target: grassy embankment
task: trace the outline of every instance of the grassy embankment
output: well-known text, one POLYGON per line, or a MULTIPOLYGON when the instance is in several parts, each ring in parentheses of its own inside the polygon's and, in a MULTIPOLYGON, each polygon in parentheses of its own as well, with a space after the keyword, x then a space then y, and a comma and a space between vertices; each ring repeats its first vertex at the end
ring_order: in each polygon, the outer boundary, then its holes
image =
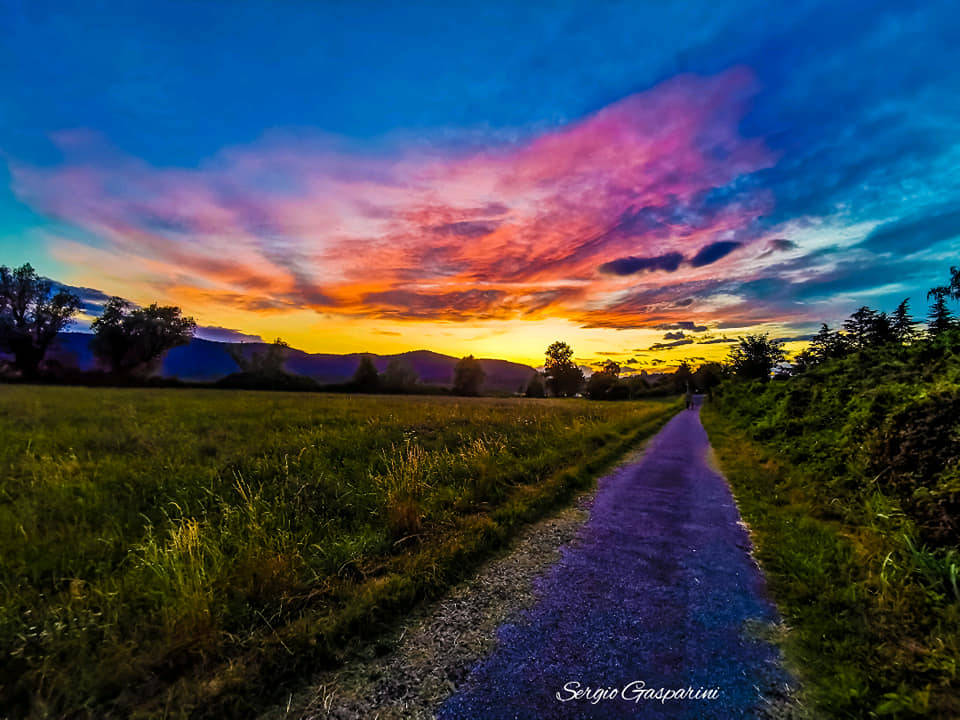
POLYGON ((348 643, 373 635, 421 599, 438 595, 508 540, 519 527, 569 499, 636 442, 654 433, 678 407, 674 402, 615 403, 403 397, 358 397, 185 390, 118 390, 9 386, 0 388, 0 706, 13 715, 87 717, 180 715, 249 716, 259 702, 272 700, 283 683, 326 664, 335 664, 348 643))
POLYGON ((789 381, 768 383, 728 383, 702 415, 720 463, 730 481, 744 517, 752 529, 758 555, 789 630, 784 641, 787 658, 798 668, 817 717, 960 717, 960 690, 957 673, 960 656, 960 610, 958 533, 960 486, 960 364, 956 347, 923 343, 911 347, 834 360, 789 381))

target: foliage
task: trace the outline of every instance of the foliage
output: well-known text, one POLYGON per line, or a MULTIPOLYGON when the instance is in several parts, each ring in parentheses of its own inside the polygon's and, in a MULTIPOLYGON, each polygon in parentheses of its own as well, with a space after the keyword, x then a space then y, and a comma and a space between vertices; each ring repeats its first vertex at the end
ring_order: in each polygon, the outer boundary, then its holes
POLYGON ((39 276, 29 263, 13 269, 0 265, 0 351, 14 355, 14 367, 26 377, 36 376, 47 350, 60 331, 69 324, 72 317, 79 311, 81 304, 79 297, 62 288, 54 292, 52 281, 39 276))
POLYGON ((547 348, 544 369, 547 387, 551 394, 558 397, 568 397, 576 395, 580 390, 584 382, 583 373, 573 360, 573 350, 566 342, 556 341, 547 348))
POLYGON ((897 307, 891 316, 891 326, 892 340, 900 344, 907 344, 914 340, 917 336, 916 326, 918 323, 909 315, 909 304, 908 299, 904 299, 897 307))
POLYGON ((956 324, 953 315, 947 305, 946 300, 950 295, 950 288, 945 286, 931 289, 928 294, 928 298, 932 297, 934 301, 930 308, 929 315, 928 332, 933 336, 939 336, 951 330, 956 324))
MULTIPOLYGON (((960 656, 960 609, 957 582, 960 554, 955 549, 933 550, 916 540, 916 530, 895 499, 879 491, 867 480, 857 488, 849 478, 832 475, 840 463, 814 457, 817 442, 800 429, 802 422, 821 441, 833 435, 817 423, 824 418, 801 415, 790 432, 803 444, 788 461, 786 434, 777 433, 778 441, 759 443, 749 437, 751 420, 740 419, 738 412, 752 403, 726 400, 719 406, 706 406, 702 415, 721 466, 734 491, 741 514, 750 528, 755 550, 784 621, 784 633, 779 637, 792 670, 799 676, 806 706, 812 706, 811 718, 944 717, 960 717, 956 669, 960 656)), ((762 394, 778 394, 798 379, 783 383, 768 383, 762 394)), ((810 406, 794 394, 794 407, 810 406)))
POLYGON ((593 373, 586 383, 585 393, 588 398, 595 400, 609 399, 608 395, 619 386, 618 378, 614 375, 605 371, 598 371, 593 373))
POLYGON ((351 386, 355 391, 369 393, 377 392, 380 388, 380 378, 373 361, 372 357, 364 354, 361 358, 351 382, 351 386))
POLYGON ((0 462, 5 474, 0 503, 0 705, 12 717, 170 717, 169 707, 205 717, 253 716, 256 702, 275 701, 285 682, 334 662, 350 638, 377 635, 387 622, 423 598, 436 596, 504 544, 518 528, 583 488, 630 444, 655 432, 677 408, 668 402, 601 404, 587 402, 285 394, 190 390, 135 390, 2 386, 0 392, 0 462))
POLYGON ((532 398, 542 398, 546 396, 546 391, 542 376, 538 371, 531 378, 525 390, 525 396, 532 398))
POLYGON ((289 345, 279 337, 272 342, 259 350, 248 351, 245 343, 231 344, 228 349, 229 354, 243 373, 270 375, 281 373, 289 353, 289 345))
POLYGON ((475 396, 479 394, 485 379, 485 372, 479 362, 471 355, 461 359, 454 368, 454 379, 452 391, 455 395, 470 396, 475 396))
POLYGON ((692 376, 692 381, 695 388, 699 391, 709 393, 723 381, 727 374, 727 370, 719 363, 714 362, 702 364, 692 376))
POLYGON ((750 335, 738 338, 738 343, 730 350, 729 361, 732 372, 739 377, 747 379, 764 379, 768 377, 771 370, 778 362, 784 361, 785 357, 780 343, 772 339, 766 334, 750 335))
POLYGON ((692 389, 694 374, 690 366, 686 361, 682 361, 673 375, 673 383, 675 391, 679 393, 684 393, 692 389))
POLYGON ((119 297, 113 297, 108 301, 101 315, 90 325, 95 334, 89 345, 96 356, 116 374, 149 373, 157 361, 169 350, 190 341, 196 328, 193 318, 183 316, 180 308, 173 306, 161 306, 155 303, 145 308, 137 307, 119 297))
POLYGON ((390 360, 381 378, 381 383, 385 391, 395 393, 413 392, 419 382, 419 376, 406 358, 396 357, 390 360))
POLYGON ((812 363, 821 362, 831 359, 842 357, 847 353, 849 348, 847 340, 842 333, 831 330, 827 324, 823 323, 820 329, 810 342, 809 351, 812 363))

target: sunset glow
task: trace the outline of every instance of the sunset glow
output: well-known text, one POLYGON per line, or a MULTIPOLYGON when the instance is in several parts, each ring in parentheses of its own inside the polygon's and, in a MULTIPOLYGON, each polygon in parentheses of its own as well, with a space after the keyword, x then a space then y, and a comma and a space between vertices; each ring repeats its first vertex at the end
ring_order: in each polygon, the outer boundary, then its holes
MULTIPOLYGON (((846 315, 853 305, 916 296, 955 247, 960 222, 942 208, 957 181, 942 182, 948 159, 957 153, 949 132, 958 117, 946 113, 932 130, 932 112, 899 115, 896 95, 882 107, 867 87, 823 126, 816 107, 798 107, 822 61, 806 53, 783 89, 771 90, 774 74, 784 72, 787 49, 759 45, 759 39, 723 64, 694 47, 684 72, 654 72, 666 59, 650 47, 608 81, 620 89, 610 100, 580 113, 531 102, 525 121, 498 122, 492 109, 459 128, 419 107, 417 128, 408 123, 413 96, 391 118, 389 106, 379 107, 375 132, 352 135, 313 107, 320 89, 300 88, 300 120, 288 122, 295 99, 284 99, 283 119, 237 118, 248 136, 240 142, 225 116, 216 124, 183 96, 172 91, 166 109, 144 109, 159 146, 128 140, 127 118, 83 112, 41 120, 25 134, 6 134, 2 149, 10 179, 0 250, 64 282, 143 303, 156 300, 180 305, 203 325, 270 339, 278 335, 304 350, 395 352, 420 348, 541 363, 543 348, 557 337, 571 342, 583 364, 613 357, 637 369, 673 366, 681 359, 722 359, 729 339, 748 331, 768 331, 798 347, 820 320, 846 315), (923 164, 923 170, 899 191, 871 185, 892 165, 923 164), (876 158, 866 156, 855 133, 886 133, 876 158), (941 217, 943 229, 916 240, 915 218, 941 217), (209 130, 201 137, 182 126, 192 118, 209 130)), ((849 48, 850 72, 865 72, 879 28, 865 26, 849 48)), ((63 32, 46 17, 12 9, 6 20, 39 34, 63 32)), ((486 100, 517 92, 504 68, 496 66, 486 100)), ((175 57, 159 53, 144 72, 177 74, 175 57)), ((349 115, 373 107, 357 85, 354 109, 343 89, 338 98, 349 115)), ((470 76, 449 77, 446 101, 455 104, 470 76)), ((144 44, 162 51, 157 25, 139 27, 144 44)), ((98 58, 102 51, 74 38, 66 51, 98 58)), ((336 71, 330 57, 315 60, 318 84, 336 71)), ((920 66, 938 50, 933 46, 904 60, 920 66)), ((571 82, 571 68, 557 58, 557 82, 571 82)), ((33 97, 21 113, 38 113, 47 99, 33 97)), ((294 79, 279 72, 273 78, 294 93, 294 79)), ((824 43, 839 41, 828 25, 818 31, 824 43)), ((906 27, 912 15, 895 16, 906 27)))

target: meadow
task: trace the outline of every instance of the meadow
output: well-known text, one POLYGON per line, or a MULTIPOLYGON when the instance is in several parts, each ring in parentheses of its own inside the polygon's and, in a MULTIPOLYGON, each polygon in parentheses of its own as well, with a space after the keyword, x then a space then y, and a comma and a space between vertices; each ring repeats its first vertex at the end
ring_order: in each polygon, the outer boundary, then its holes
POLYGON ((17 717, 247 716, 286 684, 319 667, 336 664, 351 644, 369 641, 417 602, 438 595, 505 544, 518 528, 571 498, 632 445, 654 433, 678 407, 675 401, 592 403, 587 401, 330 395, 238 391, 0 386, 0 705, 17 717))

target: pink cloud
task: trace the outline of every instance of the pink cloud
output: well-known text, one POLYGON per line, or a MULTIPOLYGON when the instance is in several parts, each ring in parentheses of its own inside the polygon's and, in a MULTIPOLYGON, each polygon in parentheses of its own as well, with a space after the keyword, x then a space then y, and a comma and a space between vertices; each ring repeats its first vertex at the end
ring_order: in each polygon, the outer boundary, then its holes
MULTIPOLYGON (((158 168, 115 152, 87 135, 71 134, 54 137, 67 159, 60 167, 38 168, 11 162, 14 191, 38 211, 94 238, 102 253, 113 253, 143 267, 147 283, 204 303, 234 305, 257 311, 307 307, 349 315, 457 319, 558 315, 612 327, 644 326, 670 319, 670 310, 628 300, 665 284, 701 287, 721 273, 735 274, 741 258, 758 256, 767 242, 755 230, 757 219, 770 210, 770 196, 748 190, 720 203, 710 193, 776 160, 760 139, 743 138, 737 129, 755 89, 749 70, 736 69, 711 77, 681 76, 613 104, 583 119, 519 143, 457 153, 400 147, 379 155, 354 150, 331 138, 298 139, 273 136, 251 146, 227 149, 197 168, 158 168), (723 241, 728 252, 716 261, 698 266, 687 261, 707 246, 723 241), (601 272, 601 267, 645 267, 642 274, 601 272), (682 257, 681 263, 644 263, 642 259, 682 257)), ((73 253, 76 262, 89 262, 89 254, 73 253)), ((69 255, 76 242, 60 248, 69 255)))

